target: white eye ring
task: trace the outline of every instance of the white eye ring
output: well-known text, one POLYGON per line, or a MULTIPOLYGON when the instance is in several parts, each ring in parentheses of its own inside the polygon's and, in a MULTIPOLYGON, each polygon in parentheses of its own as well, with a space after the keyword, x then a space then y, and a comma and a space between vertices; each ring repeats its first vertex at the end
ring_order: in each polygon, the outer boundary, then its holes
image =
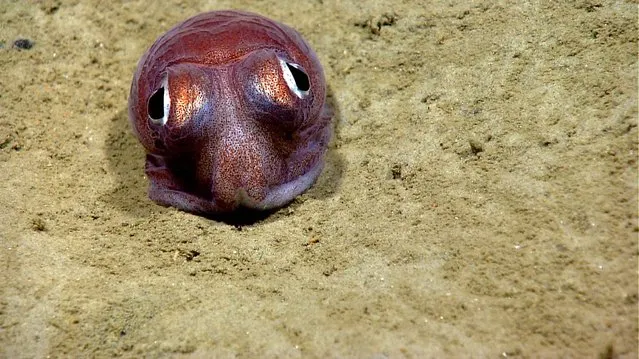
POLYGON ((308 76, 304 70, 300 65, 293 63, 287 62, 280 58, 278 58, 282 71, 283 77, 289 88, 298 98, 303 99, 309 95, 310 91, 310 81, 308 76))
POLYGON ((160 87, 152 94, 148 101, 147 106, 148 119, 154 124, 158 125, 163 126, 167 123, 169 115, 170 109, 170 94, 168 90, 168 74, 165 74, 160 87), (156 102, 161 99, 162 101, 162 105, 156 102), (162 109, 162 116, 160 116, 159 109, 162 109))

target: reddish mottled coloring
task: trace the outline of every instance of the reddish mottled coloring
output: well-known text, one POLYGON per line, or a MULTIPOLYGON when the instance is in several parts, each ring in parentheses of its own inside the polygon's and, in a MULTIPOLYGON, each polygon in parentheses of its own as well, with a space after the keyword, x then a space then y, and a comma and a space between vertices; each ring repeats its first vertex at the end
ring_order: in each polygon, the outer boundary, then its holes
POLYGON ((331 114, 325 102, 326 87, 322 68, 314 52, 296 30, 255 14, 233 11, 218 11, 198 15, 178 25, 159 38, 140 60, 133 80, 129 101, 129 116, 135 133, 147 151, 146 173, 150 181, 149 197, 158 203, 201 214, 213 214, 232 211, 240 207, 262 210, 283 206, 310 187, 320 174, 331 131, 331 114))

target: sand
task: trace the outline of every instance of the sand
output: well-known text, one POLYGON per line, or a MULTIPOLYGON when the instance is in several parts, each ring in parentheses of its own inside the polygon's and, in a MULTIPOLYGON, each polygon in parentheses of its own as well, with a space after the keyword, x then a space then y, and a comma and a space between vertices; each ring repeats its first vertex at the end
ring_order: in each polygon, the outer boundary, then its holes
POLYGON ((515 2, 389 1, 122 1, 4 1, 0 8, 0 264, 0 358, 87 357, 333 357, 337 358, 546 357, 636 358, 638 354, 637 91, 637 3, 633 1, 515 2), (200 12, 228 8, 252 10, 295 27, 312 44, 325 68, 336 125, 325 169, 315 186, 288 206, 253 224, 234 225, 159 206, 147 199, 143 149, 131 133, 127 117, 127 97, 136 62, 157 37, 177 23, 200 12), (27 50, 12 48, 14 40, 31 39, 35 46, 27 50))

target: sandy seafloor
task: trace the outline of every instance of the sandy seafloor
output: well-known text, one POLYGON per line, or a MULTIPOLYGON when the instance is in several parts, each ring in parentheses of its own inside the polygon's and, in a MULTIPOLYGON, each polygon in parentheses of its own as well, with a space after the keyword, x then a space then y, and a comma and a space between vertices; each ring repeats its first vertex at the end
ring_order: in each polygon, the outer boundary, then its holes
POLYGON ((0 2, 0 277, 0 358, 88 357, 308 357, 335 358, 544 357, 636 358, 638 349, 637 98, 637 1, 268 1, 4 1, 0 2), (178 22, 200 12, 227 7, 255 11, 297 28, 313 46, 324 66, 335 112, 335 132, 324 171, 315 186, 288 206, 252 225, 236 226, 159 206, 147 199, 143 149, 131 133, 127 117, 127 97, 136 62, 154 39, 178 22), (36 42, 30 51, 11 48, 18 37, 36 42))

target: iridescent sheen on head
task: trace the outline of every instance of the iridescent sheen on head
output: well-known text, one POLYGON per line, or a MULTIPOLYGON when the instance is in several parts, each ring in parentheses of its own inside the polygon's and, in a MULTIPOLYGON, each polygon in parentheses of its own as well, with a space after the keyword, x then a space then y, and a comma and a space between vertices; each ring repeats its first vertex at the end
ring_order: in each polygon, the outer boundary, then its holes
POLYGON ((267 209, 282 206, 311 186, 321 171, 330 135, 330 112, 325 103, 326 89, 322 68, 315 54, 297 32, 291 28, 255 14, 232 11, 221 11, 201 14, 178 25, 159 38, 141 59, 133 80, 129 102, 129 115, 134 131, 147 152, 146 172, 151 183, 149 194, 158 203, 197 213, 215 213, 231 211, 241 206, 257 209, 267 209))

